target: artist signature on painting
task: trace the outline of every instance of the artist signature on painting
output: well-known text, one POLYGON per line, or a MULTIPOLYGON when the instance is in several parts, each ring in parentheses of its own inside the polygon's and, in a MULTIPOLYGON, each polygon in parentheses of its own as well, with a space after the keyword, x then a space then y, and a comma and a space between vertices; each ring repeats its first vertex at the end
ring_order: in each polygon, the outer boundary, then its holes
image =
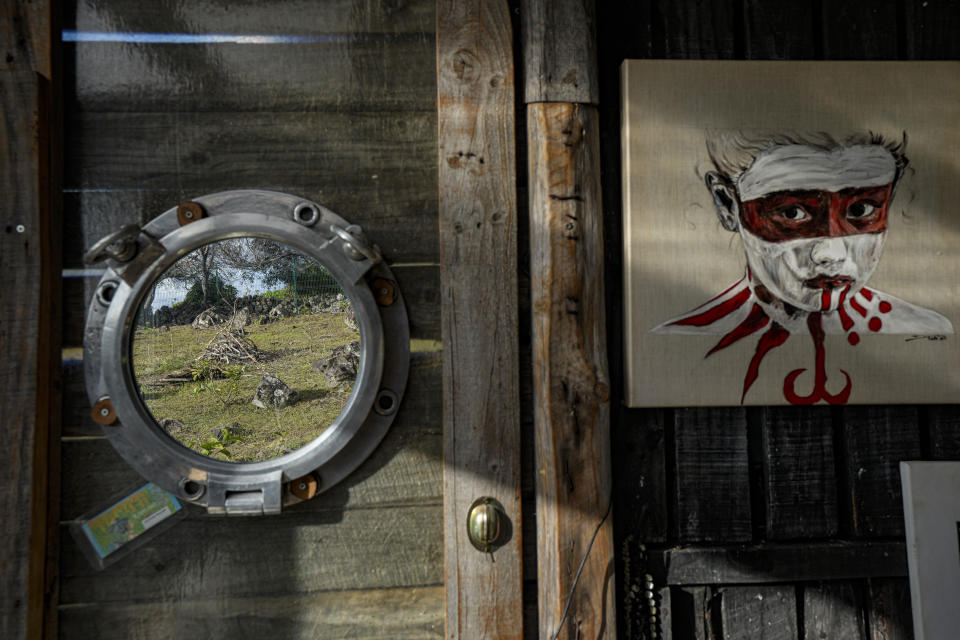
POLYGON ((947 336, 943 335, 914 335, 904 340, 907 342, 918 340, 939 341, 943 341, 947 339, 947 336))

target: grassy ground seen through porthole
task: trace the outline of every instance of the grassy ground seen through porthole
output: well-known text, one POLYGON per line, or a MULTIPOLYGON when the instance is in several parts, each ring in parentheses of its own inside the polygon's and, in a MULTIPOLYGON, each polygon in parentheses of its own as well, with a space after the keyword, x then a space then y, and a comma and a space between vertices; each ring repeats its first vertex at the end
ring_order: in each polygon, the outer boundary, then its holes
POLYGON ((180 443, 203 455, 234 462, 249 462, 270 459, 298 449, 321 434, 338 415, 350 396, 354 380, 345 379, 336 384, 310 365, 360 338, 358 331, 345 322, 346 312, 327 312, 298 315, 278 319, 266 324, 250 324, 241 330, 230 329, 227 321, 204 329, 186 325, 137 329, 132 346, 132 364, 143 401, 155 419, 180 443), (296 400, 287 406, 260 408, 251 403, 258 385, 266 373, 277 378, 298 394, 296 400))

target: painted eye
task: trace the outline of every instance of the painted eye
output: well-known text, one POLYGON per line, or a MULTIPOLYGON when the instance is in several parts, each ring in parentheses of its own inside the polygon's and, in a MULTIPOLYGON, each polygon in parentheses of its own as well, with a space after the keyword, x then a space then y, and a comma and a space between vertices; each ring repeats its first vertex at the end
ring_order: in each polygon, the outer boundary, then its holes
POLYGON ((784 218, 792 222, 798 222, 806 220, 811 216, 801 206, 791 206, 785 208, 780 211, 780 215, 784 218))
POLYGON ((861 218, 868 217, 876 211, 876 206, 870 202, 864 201, 854 202, 848 209, 847 214, 847 218, 861 218))

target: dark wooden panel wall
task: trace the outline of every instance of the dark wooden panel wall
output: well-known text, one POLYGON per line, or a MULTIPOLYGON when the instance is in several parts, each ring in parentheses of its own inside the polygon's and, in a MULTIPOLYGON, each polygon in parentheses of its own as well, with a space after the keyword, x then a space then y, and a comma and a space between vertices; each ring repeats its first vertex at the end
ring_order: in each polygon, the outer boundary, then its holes
MULTIPOLYGON (((748 638, 755 640, 810 638, 912 638, 898 464, 901 459, 959 459, 960 411, 955 406, 621 410, 613 420, 615 508, 619 557, 618 596, 621 635, 631 638, 748 638)), ((619 92, 618 68, 624 58, 835 59, 957 59, 960 49, 955 35, 960 24, 960 4, 954 0, 737 0, 722 2, 644 0, 637 2, 598 2, 598 18, 608 274, 608 310, 612 377, 621 380, 621 238, 619 92)))
POLYGON ((345 482, 316 499, 269 518, 225 519, 196 511, 140 552, 99 573, 90 568, 65 530, 67 523, 140 481, 91 422, 79 362, 83 315, 95 279, 69 278, 66 283, 65 372, 59 631, 63 638, 436 638, 443 634, 441 437, 435 78, 435 8, 432 0, 200 1, 79 0, 66 10, 64 54, 66 113, 64 267, 77 270, 84 247, 125 223, 141 223, 192 196, 228 189, 259 188, 293 192, 321 203, 361 226, 380 245, 408 301, 413 349, 408 394, 391 431, 372 457, 345 482), (270 43, 184 42, 177 34, 270 35, 270 43), (154 34, 151 42, 105 41, 123 34, 154 34))

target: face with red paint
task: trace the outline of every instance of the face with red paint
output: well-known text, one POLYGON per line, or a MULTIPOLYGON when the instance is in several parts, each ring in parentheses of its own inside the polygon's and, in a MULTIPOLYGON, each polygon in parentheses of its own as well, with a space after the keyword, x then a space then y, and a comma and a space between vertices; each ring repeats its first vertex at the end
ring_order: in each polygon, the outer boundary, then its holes
POLYGON ((792 307, 807 311, 831 311, 837 308, 847 294, 851 295, 865 285, 878 265, 884 242, 889 208, 898 174, 896 161, 891 153, 881 145, 856 145, 828 150, 808 145, 779 145, 766 150, 734 181, 716 172, 707 175, 707 186, 711 190, 723 227, 741 235, 752 277, 752 285, 762 301, 776 299, 792 307))

